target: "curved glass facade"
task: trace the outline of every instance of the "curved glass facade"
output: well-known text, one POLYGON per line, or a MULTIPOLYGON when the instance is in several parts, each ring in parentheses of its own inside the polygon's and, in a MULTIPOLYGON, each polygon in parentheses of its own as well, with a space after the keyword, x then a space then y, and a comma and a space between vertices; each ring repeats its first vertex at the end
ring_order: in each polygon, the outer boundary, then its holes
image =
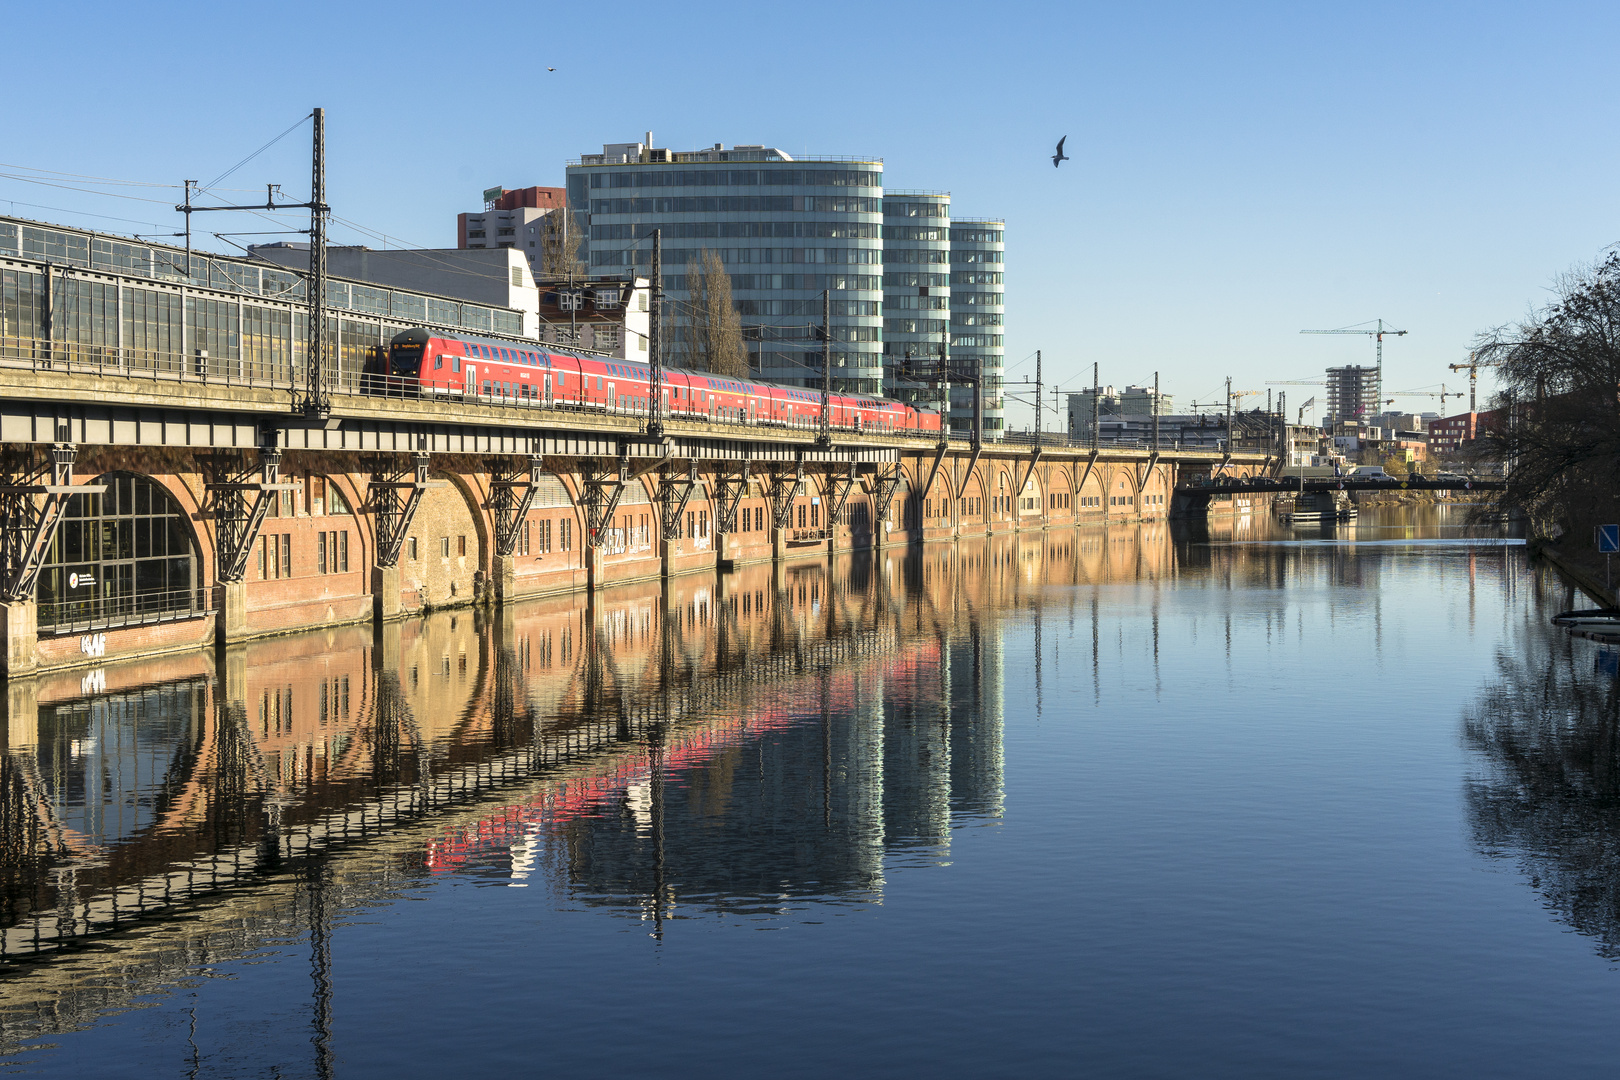
MULTIPOLYGON (((1004 306, 1004 221, 992 219, 960 219, 952 223, 950 234, 951 301, 951 367, 957 371, 980 372, 984 385, 984 433, 987 438, 1001 438, 1005 425, 1003 383, 1005 367, 1004 306)), ((972 388, 952 386, 950 419, 952 430, 968 431, 972 422, 972 388)))
POLYGON ((716 252, 729 273, 754 370, 761 378, 819 388, 821 367, 819 336, 823 290, 831 290, 834 388, 873 394, 882 393, 883 365, 882 162, 851 160, 793 160, 775 150, 759 147, 673 152, 629 144, 621 154, 590 155, 568 168, 569 208, 584 219, 591 273, 621 274, 628 268, 650 275, 653 229, 662 229, 667 361, 680 362, 687 300, 686 266, 706 249, 716 252))
POLYGON ((896 399, 935 408, 941 407, 938 373, 941 355, 947 342, 951 313, 950 258, 950 195, 944 192, 889 191, 884 198, 883 249, 885 394, 896 399))

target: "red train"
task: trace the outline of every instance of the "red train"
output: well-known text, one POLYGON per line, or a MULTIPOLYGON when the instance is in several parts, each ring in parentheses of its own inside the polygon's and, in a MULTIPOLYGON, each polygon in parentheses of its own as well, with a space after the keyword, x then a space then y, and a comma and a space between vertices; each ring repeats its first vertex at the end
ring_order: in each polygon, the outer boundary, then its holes
MULTIPOLYGON (((560 350, 552 346, 470 336, 441 336, 438 332, 417 328, 398 333, 378 362, 385 370, 367 372, 366 386, 374 391, 434 394, 644 417, 649 412, 649 366, 604 356, 560 350)), ((679 367, 665 366, 666 417, 738 424, 813 429, 820 423, 820 391, 757 381, 741 381, 679 367)), ((833 394, 831 426, 841 430, 938 433, 941 429, 940 413, 889 400, 861 395, 833 394)))

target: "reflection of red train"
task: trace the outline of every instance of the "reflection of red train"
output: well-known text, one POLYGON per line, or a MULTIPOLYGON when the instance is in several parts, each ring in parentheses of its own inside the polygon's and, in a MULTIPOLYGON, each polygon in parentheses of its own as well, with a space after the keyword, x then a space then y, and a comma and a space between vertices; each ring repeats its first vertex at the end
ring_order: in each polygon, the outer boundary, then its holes
MULTIPOLYGON (((649 779, 653 762, 646 750, 620 754, 607 763, 604 774, 573 778, 546 785, 545 791, 526 802, 507 806, 469 825, 452 828, 427 843, 427 868, 434 873, 459 871, 488 854, 506 854, 541 829, 610 813, 631 789, 649 779)), ((674 731, 663 755, 662 768, 669 774, 701 767, 728 749, 791 727, 816 715, 805 707, 805 683, 795 680, 756 695, 745 714, 718 718, 707 724, 674 731)), ((920 700, 937 691, 941 650, 937 642, 911 646, 881 664, 887 691, 907 700, 920 700)), ((856 680, 863 665, 837 669, 825 689, 829 711, 846 714, 857 707, 856 680)))
MULTIPOLYGON (((369 371, 368 385, 377 388, 375 376, 385 375, 384 389, 476 399, 507 401, 631 416, 644 416, 648 413, 650 372, 648 365, 489 338, 439 336, 425 329, 411 329, 394 336, 386 354, 386 371, 369 371)), ((754 381, 742 381, 677 367, 664 368, 666 414, 669 418, 808 429, 819 426, 821 405, 820 391, 754 381)), ((872 396, 833 394, 830 399, 833 428, 897 433, 941 431, 939 413, 872 396)))

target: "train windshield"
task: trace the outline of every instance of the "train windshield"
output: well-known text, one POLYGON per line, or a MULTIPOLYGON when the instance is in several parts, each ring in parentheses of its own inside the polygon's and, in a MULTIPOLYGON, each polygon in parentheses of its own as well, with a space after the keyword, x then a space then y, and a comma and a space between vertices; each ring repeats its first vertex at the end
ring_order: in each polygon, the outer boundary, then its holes
POLYGON ((393 344, 390 349, 390 371, 391 375, 413 377, 418 375, 424 349, 424 345, 417 343, 393 344))

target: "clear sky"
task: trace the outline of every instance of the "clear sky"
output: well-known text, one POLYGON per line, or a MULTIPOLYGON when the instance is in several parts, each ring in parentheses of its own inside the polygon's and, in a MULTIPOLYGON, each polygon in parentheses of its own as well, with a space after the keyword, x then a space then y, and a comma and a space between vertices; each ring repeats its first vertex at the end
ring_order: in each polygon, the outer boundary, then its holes
MULTIPOLYGON (((1546 301, 1551 280, 1617 242, 1614 58, 1620 7, 1599 3, 1097 4, 612 4, 482 5, 283 3, 12 5, 6 21, 14 59, 0 149, 0 209, 23 216, 125 232, 177 230, 180 180, 212 180, 319 104, 328 110, 329 199, 337 215, 411 246, 453 246, 456 212, 479 209, 485 186, 561 185, 565 160, 652 131, 659 146, 766 143, 792 152, 882 156, 889 187, 951 190, 956 215, 1006 218, 1008 381, 1034 375, 1033 351, 1043 349, 1048 384, 1087 385, 1095 361, 1105 383, 1160 381, 1181 402, 1216 399, 1228 374, 1237 389, 1266 390, 1266 380, 1314 379, 1326 365, 1373 362, 1369 339, 1299 335, 1381 317, 1410 335, 1385 342, 1387 390, 1467 386, 1444 365, 1465 359, 1472 335, 1546 301), (177 189, 103 188, 154 203, 16 181, 16 166, 175 185, 177 189), (1049 157, 1063 134, 1071 160, 1054 170, 1049 157)), ((233 174, 221 188, 308 190, 308 125, 233 174)), ((270 229, 260 218, 216 215, 212 229, 270 229)), ((1434 398, 1407 397, 1401 407, 1438 410, 1434 398)), ((1284 386, 1294 406, 1319 390, 1284 386)), ((340 228, 337 242, 380 242, 340 228)))

